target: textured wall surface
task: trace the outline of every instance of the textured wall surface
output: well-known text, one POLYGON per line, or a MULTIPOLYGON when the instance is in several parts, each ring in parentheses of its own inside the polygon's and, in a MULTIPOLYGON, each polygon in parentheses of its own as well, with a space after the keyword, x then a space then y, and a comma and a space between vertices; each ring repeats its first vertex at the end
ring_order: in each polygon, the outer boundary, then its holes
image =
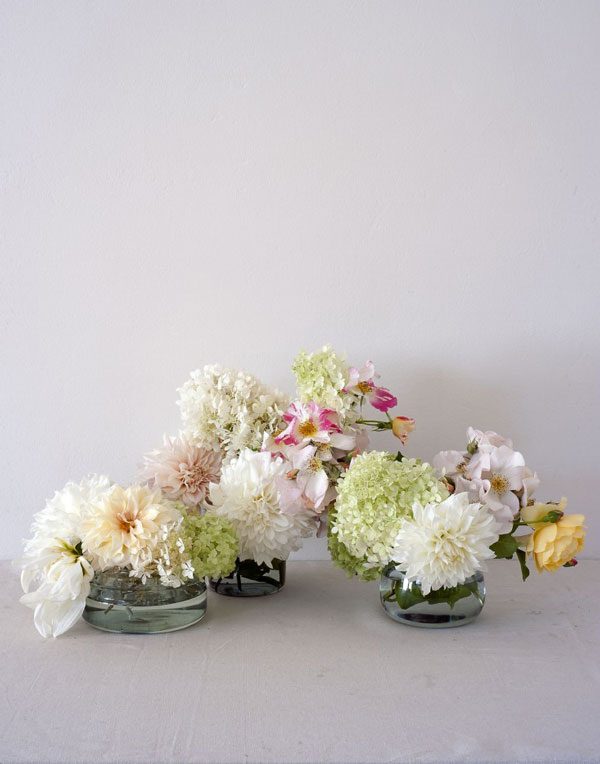
MULTIPOLYGON (((571 508, 589 514, 589 556, 600 555, 600 510, 597 499, 599 346, 598 331, 600 164, 600 4, 593 2, 160 2, 0 2, 0 120, 2 411, 2 525, 0 558, 16 555, 33 513, 65 481, 98 470, 122 481, 131 479, 142 454, 179 426, 175 391, 191 369, 213 360, 241 367, 291 391, 290 363, 297 350, 331 342, 357 363, 371 357, 418 426, 408 452, 428 459, 439 448, 461 447, 468 424, 509 434, 541 477, 540 497, 569 496, 571 508)), ((311 542, 303 555, 323 555, 322 542, 311 542)))

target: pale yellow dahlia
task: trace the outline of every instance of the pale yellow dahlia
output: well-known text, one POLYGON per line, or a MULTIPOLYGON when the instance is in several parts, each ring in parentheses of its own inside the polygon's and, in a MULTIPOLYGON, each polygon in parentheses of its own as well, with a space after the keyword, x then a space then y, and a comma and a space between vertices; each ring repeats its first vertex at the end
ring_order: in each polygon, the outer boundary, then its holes
POLYGON ((82 544, 84 553, 92 560, 95 569, 105 570, 114 566, 125 567, 130 566, 138 575, 153 562, 154 551, 167 530, 173 527, 181 518, 181 514, 175 505, 164 497, 159 490, 141 485, 133 485, 127 488, 116 485, 92 506, 82 521, 82 544))

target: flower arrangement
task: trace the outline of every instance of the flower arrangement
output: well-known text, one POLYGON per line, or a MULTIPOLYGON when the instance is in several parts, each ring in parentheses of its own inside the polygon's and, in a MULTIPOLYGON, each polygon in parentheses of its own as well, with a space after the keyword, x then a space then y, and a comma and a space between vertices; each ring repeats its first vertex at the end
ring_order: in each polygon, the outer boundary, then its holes
POLYGON ((34 609, 34 624, 43 637, 57 636, 68 630, 82 615, 94 576, 110 570, 126 571, 129 577, 144 582, 154 578, 164 587, 179 588, 186 582, 229 571, 234 564, 239 544, 232 525, 224 518, 199 516, 188 512, 184 504, 170 500, 158 488, 138 484, 125 487, 114 484, 105 476, 92 476, 77 483, 69 483, 50 500, 34 518, 31 539, 26 542, 24 556, 21 562, 22 603, 34 609))
MULTIPOLYGON (((566 500, 556 503, 539 503, 532 497, 540 482, 537 474, 527 467, 522 453, 513 450, 512 442, 494 432, 483 432, 469 427, 467 434, 468 442, 465 451, 442 451, 433 458, 432 464, 380 452, 365 453, 355 458, 339 482, 339 494, 329 522, 329 547, 334 564, 368 581, 382 574, 382 601, 387 610, 391 601, 404 610, 420 604, 455 606, 461 599, 475 595, 483 605, 478 577, 486 561, 493 558, 516 558, 520 563, 523 580, 529 576, 528 559, 532 557, 539 572, 573 566, 584 543, 584 515, 565 515, 566 500)), ((422 626, 426 616, 420 616, 422 626)))
POLYGON ((265 585, 257 593, 268 593, 283 586, 286 559, 310 535, 327 533, 329 550, 336 566, 367 581, 381 576, 390 582, 382 593, 383 606, 392 601, 405 610, 422 603, 453 607, 463 599, 476 596, 482 605, 480 572, 489 558, 516 558, 526 580, 531 558, 539 572, 573 566, 585 540, 584 515, 565 515, 566 501, 543 503, 533 498, 541 481, 510 440, 494 432, 468 428, 465 450, 440 451, 430 462, 369 449, 369 433, 389 430, 404 445, 415 426, 414 418, 389 413, 397 406, 397 397, 379 383, 373 362, 354 368, 328 345, 313 353, 300 352, 291 365, 296 378, 296 395, 291 399, 245 372, 209 365, 193 372, 178 392, 183 431, 144 456, 138 483, 123 487, 100 475, 65 485, 35 517, 22 562, 23 603, 34 609, 34 624, 43 636, 56 636, 69 629, 82 613, 93 582, 109 570, 142 585, 149 581, 176 591, 191 581, 236 579, 239 592, 243 576, 265 585), (364 413, 368 405, 378 414, 364 413))
POLYGON ((368 361, 362 369, 349 366, 329 345, 314 353, 301 352, 292 364, 298 390, 293 401, 246 373, 213 365, 194 372, 179 391, 183 431, 178 438, 166 438, 163 447, 147 455, 142 475, 152 485, 158 486, 167 496, 195 506, 202 513, 227 518, 235 528, 240 543, 236 571, 239 575, 241 563, 248 574, 253 565, 261 576, 273 565, 286 560, 291 552, 299 548, 303 538, 327 530, 327 512, 335 503, 338 482, 353 458, 369 446, 368 430, 390 430, 404 443, 415 422, 404 415, 393 418, 388 412, 398 403, 393 393, 377 384, 374 365, 368 361), (385 415, 385 419, 364 419, 363 408, 368 403, 385 415))

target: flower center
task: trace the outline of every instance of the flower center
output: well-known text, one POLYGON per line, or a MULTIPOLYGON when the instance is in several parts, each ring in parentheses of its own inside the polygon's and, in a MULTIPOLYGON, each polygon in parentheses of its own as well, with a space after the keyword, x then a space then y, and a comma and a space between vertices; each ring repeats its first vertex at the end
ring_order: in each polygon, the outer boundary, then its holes
POLYGON ((464 461, 463 461, 458 464, 457 463, 456 470, 457 472, 464 475, 466 471, 467 465, 468 464, 464 461))
POLYGON ((509 483, 508 479, 504 476, 500 474, 493 474, 490 480, 490 484, 492 489, 496 494, 501 495, 505 493, 509 490, 509 483))
POLYGON ((301 436, 309 438, 314 436, 317 434, 318 430, 315 424, 310 420, 306 420, 308 421, 301 422, 298 427, 298 431, 301 436))
POLYGON ((370 383, 366 381, 362 381, 357 384, 357 386, 360 392, 364 395, 369 394, 367 393, 371 392, 372 387, 371 383, 370 383))
POLYGON ((322 464, 321 460, 317 457, 312 457, 308 463, 308 470, 314 473, 319 472, 322 468, 322 464))
POLYGON ((118 513, 116 517, 118 524, 120 530, 126 533, 130 533, 131 529, 135 522, 135 517, 130 517, 127 513, 123 512, 124 513, 118 513))

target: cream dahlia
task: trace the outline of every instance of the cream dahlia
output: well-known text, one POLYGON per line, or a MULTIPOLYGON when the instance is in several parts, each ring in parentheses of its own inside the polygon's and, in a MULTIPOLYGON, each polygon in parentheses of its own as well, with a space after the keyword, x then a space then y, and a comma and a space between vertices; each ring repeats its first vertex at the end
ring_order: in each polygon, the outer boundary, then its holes
POLYGON ((104 570, 114 566, 126 567, 130 566, 136 575, 141 575, 144 569, 152 564, 155 550, 159 541, 163 539, 166 531, 173 527, 182 515, 174 504, 162 496, 161 491, 142 485, 133 485, 127 488, 116 485, 99 501, 92 506, 82 522, 82 540, 83 552, 91 559, 95 569, 104 570))
POLYGON ((412 517, 403 519, 396 539, 391 558, 398 563, 397 568, 405 573, 408 580, 419 584, 424 595, 443 587, 450 588, 460 585, 482 567, 482 562, 495 556, 489 547, 498 540, 500 527, 490 510, 478 503, 469 503, 468 493, 457 493, 439 503, 413 504, 412 517))
POLYGON ((150 486, 160 488, 163 494, 170 500, 179 500, 189 507, 197 506, 205 499, 211 482, 218 482, 221 468, 221 456, 219 452, 196 445, 184 436, 176 437, 164 437, 163 448, 154 450, 145 456, 141 476, 150 486))
POLYGON ((229 519, 234 527, 240 542, 239 559, 252 559, 259 563, 271 564, 273 559, 285 560, 291 552, 300 548, 302 537, 314 532, 315 524, 309 513, 301 511, 293 514, 283 513, 280 506, 279 484, 285 477, 288 467, 285 461, 266 452, 256 452, 246 449, 223 469, 220 483, 211 485, 210 498, 212 505, 209 512, 229 519))

